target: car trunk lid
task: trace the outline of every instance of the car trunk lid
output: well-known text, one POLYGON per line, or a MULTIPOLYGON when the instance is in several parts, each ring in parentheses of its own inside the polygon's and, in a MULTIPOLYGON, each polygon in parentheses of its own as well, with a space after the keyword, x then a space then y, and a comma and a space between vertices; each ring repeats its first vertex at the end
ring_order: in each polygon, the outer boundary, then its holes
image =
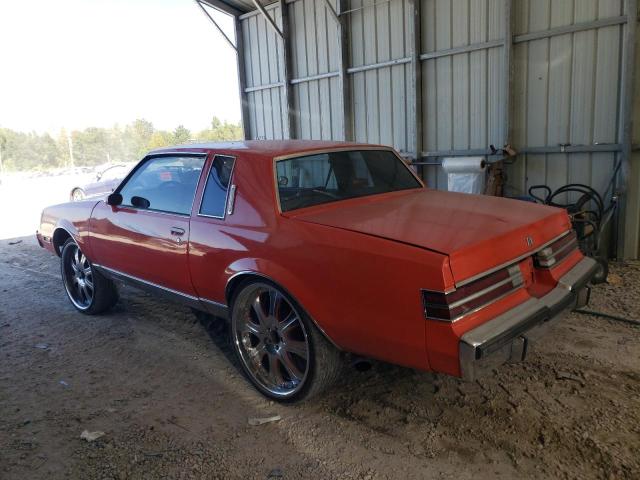
POLYGON ((408 244, 449 255, 452 273, 457 283, 533 252, 571 227, 565 211, 556 208, 504 198, 420 189, 353 199, 290 212, 285 215, 299 220, 358 232, 408 244))

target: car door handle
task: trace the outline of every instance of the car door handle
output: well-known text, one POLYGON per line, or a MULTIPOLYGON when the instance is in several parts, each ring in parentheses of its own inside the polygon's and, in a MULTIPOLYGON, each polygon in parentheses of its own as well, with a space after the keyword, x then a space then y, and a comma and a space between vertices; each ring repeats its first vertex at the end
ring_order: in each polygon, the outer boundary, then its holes
POLYGON ((180 237, 180 236, 184 235, 185 231, 184 229, 177 227, 172 227, 171 230, 171 235, 180 237))

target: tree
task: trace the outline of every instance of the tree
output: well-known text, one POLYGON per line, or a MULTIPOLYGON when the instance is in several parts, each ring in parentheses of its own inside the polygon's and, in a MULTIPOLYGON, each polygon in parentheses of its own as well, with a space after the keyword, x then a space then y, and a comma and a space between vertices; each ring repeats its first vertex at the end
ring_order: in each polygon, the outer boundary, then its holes
POLYGON ((238 124, 234 124, 226 122, 223 123, 218 117, 214 116, 211 123, 211 128, 198 132, 197 139, 201 141, 219 141, 240 140, 243 136, 242 127, 238 124))
POLYGON ((147 146, 147 150, 151 150, 164 147, 170 146, 173 142, 173 136, 171 133, 164 131, 157 131, 153 133, 147 146))
POLYGON ((173 142, 176 144, 181 144, 188 143, 191 139, 191 132, 186 128, 182 125, 180 125, 173 131, 173 142))

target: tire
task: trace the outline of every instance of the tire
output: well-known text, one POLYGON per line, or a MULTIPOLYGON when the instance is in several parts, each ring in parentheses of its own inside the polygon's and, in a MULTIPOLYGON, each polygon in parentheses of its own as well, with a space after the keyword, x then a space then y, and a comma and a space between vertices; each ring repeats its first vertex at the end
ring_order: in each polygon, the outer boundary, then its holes
POLYGON ((84 191, 80 188, 74 188, 71 193, 70 198, 71 201, 80 201, 84 199, 86 195, 84 191))
POLYGON ((231 346, 245 374, 258 391, 270 399, 285 403, 290 403, 309 399, 321 393, 336 381, 343 369, 343 362, 339 351, 323 335, 296 301, 279 287, 271 282, 253 280, 242 284, 238 287, 232 300, 231 317, 229 324, 231 346))
POLYGON ((609 269, 609 264, 607 256, 597 256, 593 258, 598 264, 598 269, 595 274, 591 280, 591 283, 594 285, 605 283, 607 280, 609 269))
POLYGON ((73 306, 82 313, 89 315, 99 314, 108 310, 118 302, 118 292, 114 282, 106 278, 92 266, 73 239, 69 238, 62 247, 61 256, 61 274, 66 293, 73 306))

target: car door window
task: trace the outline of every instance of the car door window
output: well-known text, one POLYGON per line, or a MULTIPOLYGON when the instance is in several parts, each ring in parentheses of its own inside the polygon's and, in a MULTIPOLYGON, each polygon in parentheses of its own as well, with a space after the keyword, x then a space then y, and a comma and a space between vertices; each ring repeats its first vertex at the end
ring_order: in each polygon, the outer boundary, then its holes
POLYGON ((186 215, 190 214, 197 185, 205 160, 205 156, 165 156, 161 157, 152 157, 139 167, 119 191, 123 198, 122 205, 132 206, 132 197, 136 196, 141 197, 149 201, 149 210, 153 210, 186 215))
POLYGON ((220 218, 224 218, 230 182, 235 161, 234 157, 217 155, 214 159, 208 176, 200 208, 200 215, 220 218))

